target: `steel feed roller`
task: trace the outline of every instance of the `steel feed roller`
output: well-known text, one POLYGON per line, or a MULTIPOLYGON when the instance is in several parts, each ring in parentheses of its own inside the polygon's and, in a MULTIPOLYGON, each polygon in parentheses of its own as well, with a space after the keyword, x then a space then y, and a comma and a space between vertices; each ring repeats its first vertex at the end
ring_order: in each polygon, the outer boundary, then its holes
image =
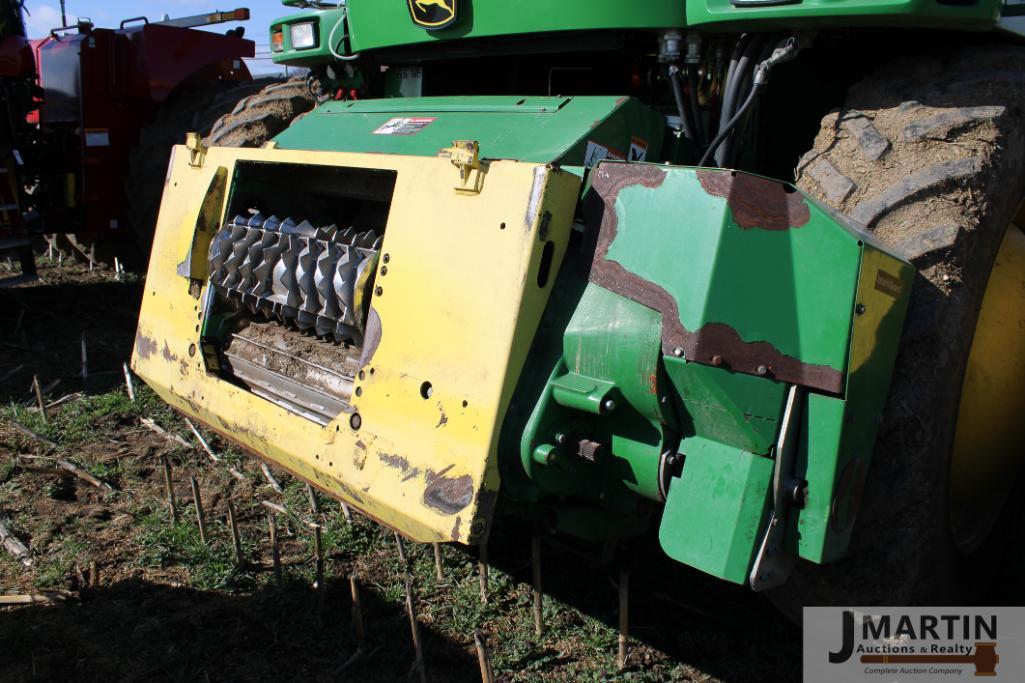
POLYGON ((298 224, 290 218, 266 217, 257 212, 250 217, 237 216, 218 231, 211 243, 209 254, 210 282, 224 299, 255 314, 260 314, 337 341, 361 343, 364 326, 364 305, 375 268, 382 239, 374 230, 359 231, 352 227, 340 229, 335 225, 317 228, 305 220, 298 224))

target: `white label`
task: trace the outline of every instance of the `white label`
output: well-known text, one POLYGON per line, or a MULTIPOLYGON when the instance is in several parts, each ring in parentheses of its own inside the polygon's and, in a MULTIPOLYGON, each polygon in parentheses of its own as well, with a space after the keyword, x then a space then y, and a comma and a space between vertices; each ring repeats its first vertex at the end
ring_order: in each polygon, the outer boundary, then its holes
POLYGON ((635 136, 633 136, 631 142, 628 159, 630 161, 644 161, 646 158, 648 147, 648 143, 642 139, 635 136))
POLYGON ((87 147, 100 147, 109 146, 110 142, 108 129, 100 129, 85 129, 85 143, 87 147))
POLYGON ((434 117, 401 117, 391 119, 377 129, 373 131, 373 134, 380 135, 405 135, 403 136, 415 135, 431 123, 436 120, 434 117))
POLYGON ((614 149, 589 140, 587 146, 585 153, 584 164, 585 168, 593 168, 598 162, 606 159, 610 159, 622 161, 627 159, 622 153, 614 149))

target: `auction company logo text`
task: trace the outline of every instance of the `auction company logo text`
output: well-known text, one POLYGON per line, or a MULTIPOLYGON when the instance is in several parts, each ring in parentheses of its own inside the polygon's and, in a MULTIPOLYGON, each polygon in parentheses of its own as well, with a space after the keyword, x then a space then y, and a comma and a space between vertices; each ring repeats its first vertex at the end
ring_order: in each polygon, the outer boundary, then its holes
POLYGON ((874 680, 889 683, 964 680, 985 677, 986 681, 1025 682, 1025 608, 1015 607, 987 608, 963 607, 905 608, 862 607, 816 607, 804 609, 803 636, 803 662, 805 683, 859 681, 874 680))

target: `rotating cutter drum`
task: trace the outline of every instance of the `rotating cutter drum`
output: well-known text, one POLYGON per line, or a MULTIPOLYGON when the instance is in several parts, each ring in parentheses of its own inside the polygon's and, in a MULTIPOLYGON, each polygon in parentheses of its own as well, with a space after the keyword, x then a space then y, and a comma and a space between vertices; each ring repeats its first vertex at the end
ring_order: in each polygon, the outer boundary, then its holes
POLYGON ((260 314, 337 341, 361 343, 365 324, 365 314, 382 238, 373 230, 360 231, 352 227, 340 229, 335 225, 315 227, 308 221, 300 222, 256 213, 250 217, 237 216, 221 228, 212 240, 209 253, 210 282, 222 298, 255 314, 260 314))

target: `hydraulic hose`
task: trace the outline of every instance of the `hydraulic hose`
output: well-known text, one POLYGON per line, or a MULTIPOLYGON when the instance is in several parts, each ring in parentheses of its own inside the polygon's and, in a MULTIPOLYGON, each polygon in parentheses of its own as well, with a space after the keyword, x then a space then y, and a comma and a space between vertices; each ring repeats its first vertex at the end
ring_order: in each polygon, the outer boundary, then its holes
POLYGON ((697 65, 692 64, 688 69, 688 77, 690 108, 693 119, 693 126, 696 144, 700 146, 706 142, 706 135, 704 129, 698 97, 698 83, 697 65))
MULTIPOLYGON (((780 41, 771 52, 770 56, 759 63, 755 68, 750 91, 742 103, 720 129, 716 136, 709 145, 699 162, 698 167, 704 167, 711 158, 715 157, 718 165, 722 156, 715 153, 730 136, 753 104, 757 96, 767 81, 769 72, 776 64, 793 59, 799 50, 796 40, 792 37, 787 37, 780 41)), ((735 73, 735 79, 740 71, 740 63, 735 73)))
POLYGON ((762 85, 761 83, 755 81, 747 97, 724 127, 722 127, 703 155, 697 166, 699 167, 705 167, 712 156, 714 152, 731 133, 734 127, 744 115, 753 103, 762 85))
POLYGON ((680 129, 685 138, 696 147, 697 143, 689 123, 681 86, 680 81, 676 74, 672 69, 667 69, 667 75, 676 104, 681 121, 680 125, 680 129))
MULTIPOLYGON (((737 105, 744 101, 751 88, 752 71, 756 69, 757 59, 765 42, 762 36, 754 36, 747 44, 738 62, 734 75, 733 83, 727 83, 728 91, 721 118, 720 131, 739 109, 737 105)), ((726 162, 732 147, 732 138, 728 136, 715 155, 716 163, 721 166, 726 162)))
MULTIPOLYGON (((724 82, 724 88, 722 106, 720 113, 725 112, 727 103, 726 99, 729 93, 729 89, 733 83, 737 66, 742 55, 747 42, 750 38, 750 34, 742 34, 732 50, 730 60, 724 82)), ((720 123, 724 123, 729 117, 728 115, 724 118, 720 117, 720 123)))

